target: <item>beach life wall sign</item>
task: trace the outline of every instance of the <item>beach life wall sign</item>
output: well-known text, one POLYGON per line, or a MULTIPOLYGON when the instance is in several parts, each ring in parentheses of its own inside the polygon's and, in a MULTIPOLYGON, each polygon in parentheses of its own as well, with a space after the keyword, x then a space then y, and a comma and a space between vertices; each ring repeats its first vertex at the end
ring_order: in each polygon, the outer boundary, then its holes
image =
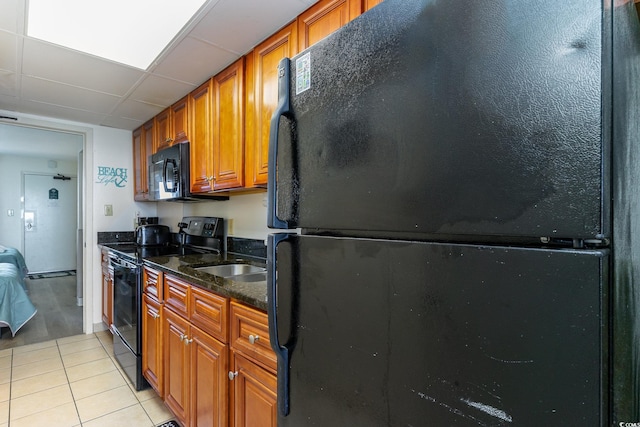
POLYGON ((97 181, 95 182, 107 185, 112 184, 117 187, 126 187, 128 177, 127 168, 121 168, 106 166, 98 166, 97 181))

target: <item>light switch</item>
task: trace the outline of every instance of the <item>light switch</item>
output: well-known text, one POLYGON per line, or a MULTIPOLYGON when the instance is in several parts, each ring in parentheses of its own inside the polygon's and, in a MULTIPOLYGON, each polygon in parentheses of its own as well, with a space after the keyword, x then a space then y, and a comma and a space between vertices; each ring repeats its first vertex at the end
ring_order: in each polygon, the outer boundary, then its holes
POLYGON ((109 205, 104 205, 104 215, 107 216, 113 216, 113 210, 112 205, 108 204, 109 205))
POLYGON ((7 212, 7 216, 11 217, 14 216, 14 210, 12 209, 8 209, 7 212))

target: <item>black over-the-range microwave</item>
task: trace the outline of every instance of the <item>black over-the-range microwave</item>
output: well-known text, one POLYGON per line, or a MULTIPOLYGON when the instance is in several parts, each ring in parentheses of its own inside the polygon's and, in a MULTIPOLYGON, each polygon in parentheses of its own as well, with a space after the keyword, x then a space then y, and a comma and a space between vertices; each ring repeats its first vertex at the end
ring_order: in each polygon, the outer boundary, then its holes
POLYGON ((215 200, 228 200, 228 196, 222 196, 210 194, 204 195, 194 195, 190 193, 190 163, 189 142, 183 142, 158 151, 150 157, 149 170, 149 198, 153 201, 192 201, 215 200))

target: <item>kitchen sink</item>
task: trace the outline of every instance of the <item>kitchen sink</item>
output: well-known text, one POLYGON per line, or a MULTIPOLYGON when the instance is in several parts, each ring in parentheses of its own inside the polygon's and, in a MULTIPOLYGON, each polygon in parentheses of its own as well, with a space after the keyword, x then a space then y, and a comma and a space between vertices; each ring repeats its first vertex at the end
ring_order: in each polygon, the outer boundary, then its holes
POLYGON ((257 272, 255 273, 244 274, 228 277, 228 278, 237 282, 247 283, 258 282, 266 281, 266 272, 257 272))
MULTIPOLYGON (((248 275, 256 273, 265 273, 266 269, 262 267, 259 267, 247 264, 226 264, 222 265, 219 265, 200 267, 194 269, 217 276, 228 278, 233 276, 248 275)), ((234 277, 234 280, 239 280, 234 277)))

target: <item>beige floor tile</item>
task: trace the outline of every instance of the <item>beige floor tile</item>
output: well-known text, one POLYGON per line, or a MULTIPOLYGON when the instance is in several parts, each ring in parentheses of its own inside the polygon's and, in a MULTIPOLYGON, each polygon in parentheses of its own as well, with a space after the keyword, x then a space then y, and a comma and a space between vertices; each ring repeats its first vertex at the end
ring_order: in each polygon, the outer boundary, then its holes
POLYGON ((13 363, 12 363, 14 367, 36 362, 42 362, 49 359, 60 358, 60 353, 57 347, 48 347, 24 353, 16 354, 13 358, 13 363))
POLYGON ((62 345, 74 342, 93 339, 95 338, 95 334, 79 334, 81 335, 77 335, 58 339, 57 341, 58 345, 62 345))
POLYGON ((11 381, 11 376, 12 372, 11 368, 6 368, 8 369, 0 369, 0 384, 2 384, 7 383, 11 381))
POLYGON ((174 417, 170 410, 165 406, 163 402, 159 397, 157 397, 141 402, 142 406, 151 419, 155 426, 167 421, 173 419, 174 417))
POLYGON ((133 385, 130 381, 126 381, 132 391, 140 402, 144 401, 158 397, 157 393, 154 389, 150 387, 140 391, 136 391, 134 386, 133 385))
POLYGON ((105 350, 101 347, 95 348, 65 355, 62 358, 65 367, 69 368, 73 366, 101 359, 107 358, 109 357, 105 350))
POLYGON ((69 403, 73 404, 73 398, 68 384, 56 387, 10 400, 10 418, 11 424, 14 420, 52 409, 69 403))
POLYGON ((23 396, 41 391, 58 386, 67 384, 68 380, 64 369, 58 369, 58 370, 20 380, 12 381, 11 386, 11 398, 15 399, 23 396))
POLYGON ((4 402, 10 400, 11 383, 3 383, 5 384, 0 384, 0 402, 4 402))
POLYGON ((11 348, 7 348, 9 349, 0 350, 0 358, 10 356, 13 354, 13 349, 11 348))
POLYGON ((9 419, 9 411, 10 403, 9 401, 5 401, 0 403, 0 427, 1 425, 2 427, 3 423, 7 423, 4 425, 8 425, 9 419))
POLYGON ((95 338, 63 344, 59 345, 60 353, 62 356, 86 350, 97 348, 102 348, 100 341, 96 338, 95 338))
POLYGON ((57 345, 56 340, 52 340, 39 343, 31 344, 13 348, 13 355, 25 353, 49 347, 56 347, 57 345))
POLYGON ((74 403, 68 403, 43 411, 24 417, 12 420, 11 423, 11 427, 40 427, 44 426, 51 427, 68 427, 80 425, 78 415, 74 403))
POLYGON ((40 375, 57 370, 62 369, 63 367, 62 362, 59 358, 57 359, 50 359, 45 363, 39 362, 35 362, 19 366, 13 367, 11 377, 12 381, 20 380, 26 378, 38 375, 40 375))
POLYGON ((10 352, 10 354, 2 356, 0 356, 0 369, 6 369, 11 367, 12 363, 12 355, 10 352))
POLYGON ((88 422, 83 422, 82 427, 95 427, 118 426, 152 427, 154 425, 144 410, 140 405, 133 405, 133 406, 119 410, 88 422))
POLYGON ((94 376, 78 381, 69 383, 75 400, 81 399, 119 387, 127 384, 120 373, 120 372, 114 370, 109 372, 94 376))
POLYGON ((67 375, 70 382, 73 382, 111 371, 116 371, 117 369, 115 363, 109 358, 105 358, 66 368, 67 375))
POLYGON ((116 411, 138 404, 138 401, 128 387, 125 385, 120 387, 87 397, 83 399, 76 400, 76 404, 81 421, 83 423, 116 411))

